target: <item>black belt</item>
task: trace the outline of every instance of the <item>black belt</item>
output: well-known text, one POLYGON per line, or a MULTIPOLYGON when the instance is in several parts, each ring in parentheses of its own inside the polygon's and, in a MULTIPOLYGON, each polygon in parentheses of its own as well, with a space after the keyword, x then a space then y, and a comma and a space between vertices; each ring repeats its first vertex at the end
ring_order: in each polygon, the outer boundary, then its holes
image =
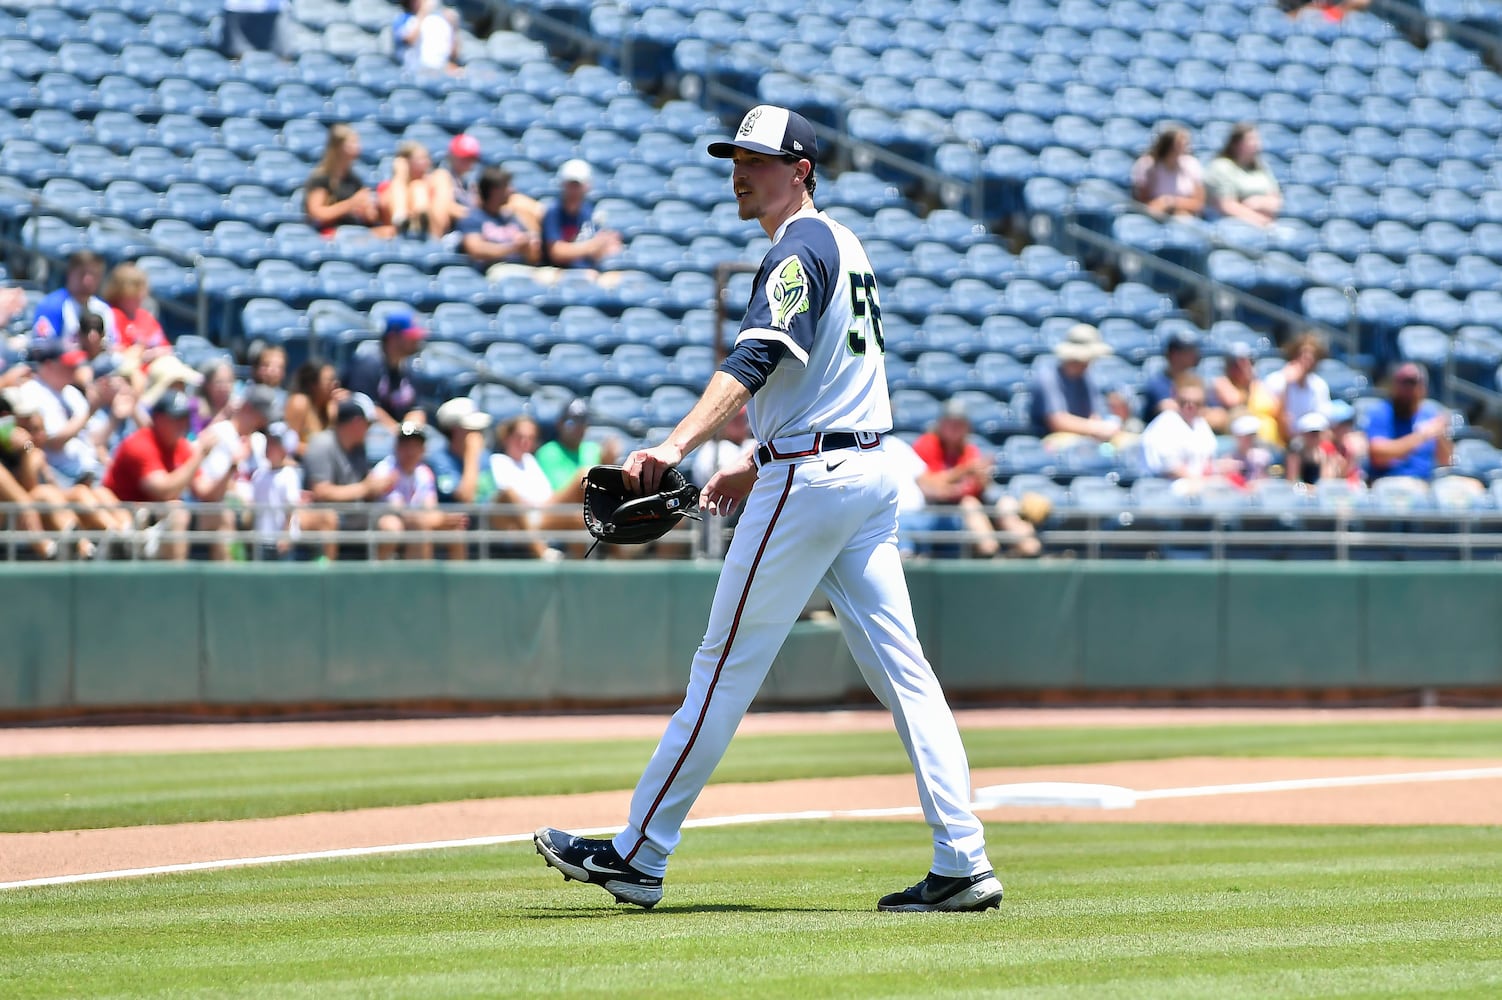
MULTIPOLYGON (((787 453, 775 453, 769 445, 763 444, 757 448, 756 455, 759 466, 773 461, 807 457, 819 454, 825 451, 831 451, 857 447, 860 443, 857 434, 852 432, 835 432, 824 434, 815 434, 814 447, 802 451, 787 453)), ((870 445, 862 447, 873 448, 880 442, 880 435, 874 435, 875 441, 870 445)))

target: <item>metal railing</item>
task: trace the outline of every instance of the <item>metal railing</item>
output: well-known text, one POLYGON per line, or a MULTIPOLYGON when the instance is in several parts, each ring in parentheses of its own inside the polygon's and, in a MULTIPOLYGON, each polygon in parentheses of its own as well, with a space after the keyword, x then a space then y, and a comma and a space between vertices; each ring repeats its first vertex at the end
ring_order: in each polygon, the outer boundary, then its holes
MULTIPOLYGON (((1346 561, 1362 557, 1421 558, 1467 561, 1502 559, 1502 509, 1415 509, 1381 506, 1210 509, 1183 502, 1089 510, 1061 505, 1036 532, 1045 554, 1086 558, 1155 558, 1190 553, 1209 559, 1293 557, 1346 561)), ((498 504, 443 505, 436 511, 469 515, 468 528, 407 528, 400 532, 381 531, 376 519, 403 510, 381 504, 314 504, 303 509, 340 512, 366 523, 334 530, 261 533, 254 526, 254 504, 128 504, 135 527, 125 532, 79 529, 64 532, 16 529, 15 515, 26 509, 47 515, 62 508, 87 515, 89 508, 76 504, 57 505, 0 503, 0 554, 10 562, 38 558, 37 548, 53 542, 58 562, 80 560, 76 543, 87 540, 100 550, 97 559, 137 561, 159 558, 165 547, 187 543, 196 559, 221 557, 242 563, 284 558, 266 551, 283 542, 303 561, 317 559, 331 548, 335 558, 365 560, 400 556, 411 546, 430 547, 437 558, 447 546, 464 545, 467 560, 530 559, 538 541, 556 548, 565 559, 581 559, 593 540, 585 529, 501 528, 491 524, 491 516, 538 510, 498 504), (176 511, 192 514, 194 523, 183 529, 163 520, 176 511), (236 517, 233 531, 217 526, 218 518, 228 512, 236 517)), ((652 549, 649 558, 719 559, 734 528, 717 517, 700 522, 684 520, 652 549)), ((904 530, 902 536, 920 549, 959 558, 970 558, 977 543, 994 540, 1004 553, 1025 537, 1001 530, 985 533, 946 527, 904 530)), ((645 555, 644 547, 606 547, 592 558, 645 555)), ((958 517, 961 508, 930 504, 925 513, 958 517)), ((578 515, 576 506, 548 510, 578 515)))

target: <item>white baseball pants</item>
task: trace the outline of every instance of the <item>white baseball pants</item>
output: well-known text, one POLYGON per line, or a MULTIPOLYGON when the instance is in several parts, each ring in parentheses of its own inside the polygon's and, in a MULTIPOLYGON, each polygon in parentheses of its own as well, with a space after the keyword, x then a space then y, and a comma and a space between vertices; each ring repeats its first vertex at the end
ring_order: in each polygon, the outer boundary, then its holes
POLYGON ((971 809, 969 765, 954 718, 918 640, 896 538, 896 479, 882 447, 868 451, 849 449, 763 466, 726 554, 703 642, 695 655, 685 700, 672 718, 635 791, 626 828, 613 840, 618 853, 641 871, 660 877, 680 839, 680 827, 715 769, 790 630, 816 586, 829 597, 854 658, 871 690, 890 711, 915 772, 920 805, 934 836, 933 872, 956 878, 989 870, 981 824, 971 809))

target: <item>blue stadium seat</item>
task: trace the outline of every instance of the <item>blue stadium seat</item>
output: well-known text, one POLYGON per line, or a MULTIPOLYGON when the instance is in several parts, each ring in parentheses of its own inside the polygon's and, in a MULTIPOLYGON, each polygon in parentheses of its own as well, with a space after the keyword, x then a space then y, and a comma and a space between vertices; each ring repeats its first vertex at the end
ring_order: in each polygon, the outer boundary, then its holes
POLYGON ((53 59, 50 51, 39 47, 29 40, 10 38, 0 41, 0 63, 18 77, 24 80, 35 80, 50 68, 53 59))
POLYGON ((245 159, 251 159, 263 151, 279 147, 278 134, 262 123, 252 118, 244 117, 229 117, 221 124, 219 140, 226 149, 245 159))
MULTIPOLYGON (((242 220, 231 219, 217 223, 213 228, 207 250, 217 256, 226 258, 243 267, 254 267, 266 257, 270 249, 270 240, 264 231, 242 220)), ((273 268, 268 273, 287 273, 286 268, 273 268)), ((274 290, 262 294, 273 295, 274 290)))
POLYGON ((274 191, 256 184, 242 184, 232 188, 224 199, 220 212, 227 218, 237 218, 252 222, 264 231, 269 231, 282 222, 306 222, 306 215, 301 205, 274 191))
POLYGON ((95 90, 90 84, 69 74, 57 72, 47 72, 37 81, 35 103, 42 108, 64 112, 74 115, 89 115, 95 113, 101 105, 95 90))

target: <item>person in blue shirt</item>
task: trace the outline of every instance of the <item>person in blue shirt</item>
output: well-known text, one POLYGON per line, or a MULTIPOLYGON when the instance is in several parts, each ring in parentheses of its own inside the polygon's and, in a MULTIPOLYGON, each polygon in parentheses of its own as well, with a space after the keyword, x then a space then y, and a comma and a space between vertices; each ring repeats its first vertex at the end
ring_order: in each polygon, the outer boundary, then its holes
POLYGON ((1424 367, 1406 361, 1394 370, 1388 399, 1375 406, 1368 414, 1365 429, 1369 444, 1369 470, 1371 479, 1402 476, 1431 482, 1437 468, 1450 465, 1452 456, 1451 415, 1438 403, 1426 398, 1427 378, 1424 367))
POLYGON ((512 193, 512 178, 509 172, 499 167, 487 167, 481 173, 478 186, 480 202, 461 219, 456 231, 459 235, 459 249, 494 281, 512 274, 532 275, 540 260, 541 248, 539 237, 527 224, 525 220, 505 207, 512 193))
POLYGON ((571 159, 562 164, 558 172, 559 196, 548 208, 542 219, 542 250, 544 263, 561 268, 582 269, 596 269, 605 258, 620 252, 623 246, 620 234, 612 230, 599 228, 593 202, 589 199, 592 171, 589 163, 580 159, 571 159))
POLYGON ((86 312, 96 314, 103 323, 105 345, 110 348, 119 343, 113 309, 98 294, 104 272, 104 259, 99 255, 89 250, 78 250, 67 258, 64 286, 41 298, 34 311, 33 336, 40 340, 60 338, 66 346, 79 346, 80 317, 86 312))

